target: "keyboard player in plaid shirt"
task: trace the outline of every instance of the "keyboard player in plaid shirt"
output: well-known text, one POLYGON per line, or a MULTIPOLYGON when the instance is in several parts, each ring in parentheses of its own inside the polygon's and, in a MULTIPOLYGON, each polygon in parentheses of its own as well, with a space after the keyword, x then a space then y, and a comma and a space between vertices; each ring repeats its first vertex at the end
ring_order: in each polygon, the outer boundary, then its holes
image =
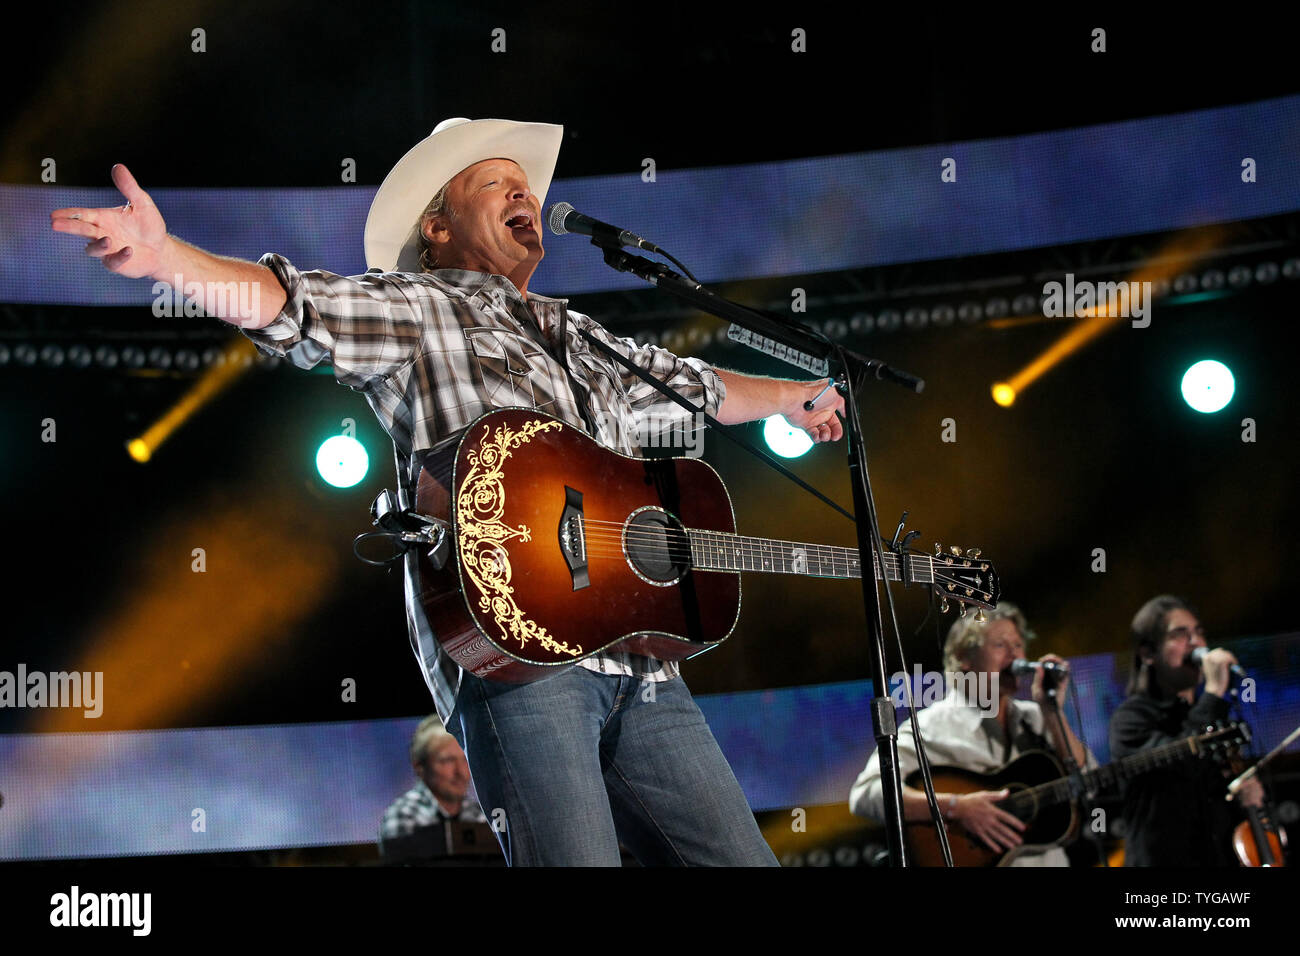
MULTIPOLYGON (((263 350, 307 369, 329 359, 339 382, 361 391, 414 474, 422 453, 454 439, 478 417, 496 407, 530 405, 588 432, 613 450, 633 455, 639 423, 688 414, 590 348, 573 330, 579 325, 729 425, 781 414, 819 442, 840 439, 843 399, 831 388, 805 410, 826 384, 750 377, 612 336, 589 318, 567 309, 567 301, 528 292, 529 281, 543 255, 541 209, 558 157, 563 128, 552 124, 455 119, 445 121, 403 157, 375 194, 364 235, 369 272, 353 277, 298 269, 282 256, 267 253, 258 263, 212 255, 167 234, 161 213, 122 164, 111 175, 128 203, 118 208, 54 210, 51 228, 89 239, 86 252, 123 277, 176 281, 210 314, 236 325, 263 350), (209 292, 231 282, 252 284, 246 314, 239 314, 241 297, 209 292)), ((599 653, 549 679, 521 686, 481 680, 441 654, 421 607, 413 552, 408 552, 406 606, 411 639, 441 718, 465 750, 484 812, 503 823, 497 835, 510 865, 620 865, 620 841, 645 865, 775 865, 739 785, 674 664, 627 653, 599 653)))

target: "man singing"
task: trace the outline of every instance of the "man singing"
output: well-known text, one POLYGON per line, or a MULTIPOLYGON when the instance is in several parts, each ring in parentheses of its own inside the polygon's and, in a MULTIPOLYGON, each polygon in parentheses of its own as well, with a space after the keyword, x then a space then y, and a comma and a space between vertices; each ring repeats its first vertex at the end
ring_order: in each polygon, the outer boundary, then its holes
MULTIPOLYGON (((1203 731, 1230 713, 1227 699, 1235 657, 1223 647, 1206 652, 1199 666, 1192 659, 1193 650, 1207 647, 1204 628, 1189 607, 1177 597, 1162 594, 1145 603, 1132 620, 1133 653, 1127 699, 1113 713, 1110 724, 1110 750, 1114 761, 1203 731), (1201 679, 1205 682, 1199 697, 1194 692, 1201 679)), ((1236 866, 1231 849, 1232 814, 1225 799, 1226 781, 1222 770, 1212 762, 1189 760, 1177 765, 1155 769, 1124 782, 1125 866, 1236 866)), ((1264 789, 1257 779, 1248 780, 1234 795, 1241 806, 1262 806, 1264 789)))
MULTIPOLYGON (((267 254, 257 263, 211 255, 167 234, 162 215, 123 165, 113 167, 113 181, 129 202, 122 208, 55 210, 52 228, 88 238, 87 252, 122 276, 182 281, 209 312, 238 326, 261 349, 308 369, 329 358, 338 381, 363 393, 410 470, 402 477, 408 484, 425 452, 457 439, 474 420, 497 407, 530 405, 582 430, 613 450, 632 455, 644 421, 674 419, 690 429, 689 414, 588 346, 575 331, 586 330, 729 425, 781 414, 817 441, 839 440, 843 399, 832 389, 805 410, 824 384, 753 378, 612 336, 587 316, 568 310, 567 301, 529 293, 528 284, 543 255, 541 211, 558 156, 564 128, 552 124, 456 119, 444 121, 397 164, 376 193, 364 231, 368 273, 351 277, 298 269, 281 255, 267 254), (251 283, 260 292, 244 315, 230 296, 207 296, 204 289, 231 282, 251 283)), ((442 655, 420 605, 415 552, 409 551, 406 566, 406 602, 411 638, 442 719, 466 751, 479 798, 488 816, 503 808, 502 849, 510 865, 618 865, 620 839, 644 865, 775 865, 740 788, 674 664, 628 653, 599 653, 547 680, 521 686, 483 681, 442 655)))
MULTIPOLYGON (((916 714, 931 766, 953 766, 979 773, 991 773, 1028 750, 1047 750, 1061 757, 1067 750, 1078 767, 1096 767, 1095 759, 1066 723, 1045 689, 1043 669, 1035 670, 1031 701, 1016 700, 1017 679, 1011 668, 1014 661, 1025 659, 1025 641, 1031 637, 1025 617, 1016 605, 1001 601, 982 623, 971 616, 953 621, 944 648, 945 672, 975 678, 963 684, 953 679, 944 698, 916 714), (988 688, 988 699, 980 700, 979 688, 988 688)), ((1008 790, 936 794, 941 814, 1014 866, 1068 866, 1068 857, 1059 846, 1025 847, 1022 835, 1026 824, 999 805, 1009 794, 1008 790)), ((878 752, 874 752, 849 793, 851 812, 884 822, 884 802, 878 752)), ((901 779, 905 779, 919 767, 911 721, 902 720, 898 730, 898 753, 901 779)), ((924 791, 903 785, 902 798, 905 821, 929 821, 929 806, 924 791)), ((1068 674, 1057 682, 1057 694, 1063 698, 1068 687, 1068 674)), ((1060 657, 1047 653, 1039 661, 1064 664, 1060 657)))

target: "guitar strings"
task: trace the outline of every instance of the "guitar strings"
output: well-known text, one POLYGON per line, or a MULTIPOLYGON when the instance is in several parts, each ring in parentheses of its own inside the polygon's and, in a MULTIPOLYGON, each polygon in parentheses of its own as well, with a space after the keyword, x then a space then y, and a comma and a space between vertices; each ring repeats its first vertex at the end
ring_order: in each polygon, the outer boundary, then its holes
MULTIPOLYGON (((672 528, 667 530, 679 538, 685 533, 697 535, 700 544, 707 547, 713 544, 706 536, 717 536, 712 540, 719 543, 715 547, 749 550, 753 553, 761 553, 764 548, 771 546, 792 547, 815 550, 820 554, 834 557, 855 554, 857 549, 847 546, 797 542, 740 535, 733 532, 716 531, 708 529, 686 529, 672 528)), ((626 522, 596 520, 583 518, 583 526, 598 529, 587 534, 589 540, 609 533, 599 530, 599 526, 617 529, 612 536, 622 541, 626 532, 628 540, 645 540, 664 537, 664 528, 641 529, 629 528, 625 533, 626 522)), ((947 565, 941 559, 947 555, 931 555, 925 552, 910 550, 906 554, 914 561, 921 558, 928 559, 937 571, 950 566, 955 571, 975 569, 947 565)), ((887 562, 897 563, 899 556, 893 552, 885 552, 884 557, 887 562)), ((982 559, 953 555, 957 559, 977 561, 982 559)))
MULTIPOLYGON (((588 534, 585 538, 588 552, 594 552, 614 544, 620 553, 625 542, 653 552, 665 552, 682 557, 698 554, 706 557, 711 554, 759 559, 767 561, 778 561, 789 556, 790 551, 775 554, 770 546, 748 543, 735 539, 717 544, 702 541, 694 543, 682 539, 679 535, 668 541, 664 535, 651 531, 626 535, 603 533, 588 534)), ((845 548, 841 551, 821 552, 805 555, 805 559, 821 563, 857 565, 857 551, 845 548)), ((897 570, 899 566, 897 555, 886 554, 884 565, 888 570, 897 570)), ((880 566, 877 559, 872 566, 880 566)))
MULTIPOLYGON (((735 538, 714 543, 707 540, 687 541, 677 534, 669 540, 665 535, 652 531, 630 532, 626 535, 596 532, 585 537, 590 553, 615 544, 615 551, 621 552, 624 541, 642 549, 657 552, 666 552, 683 557, 697 554, 706 557, 712 554, 733 557, 758 558, 762 560, 781 560, 790 556, 789 550, 775 553, 769 545, 751 543, 735 538)), ((828 552, 821 545, 815 552, 804 556, 806 560, 823 563, 857 565, 857 550, 845 548, 828 552)), ((900 566, 898 555, 887 553, 883 565, 889 570, 898 570, 900 566)), ((880 561, 875 559, 872 566, 879 567, 880 561)), ((774 542, 785 546, 786 542, 774 542)), ((802 547, 794 543, 795 548, 802 547)))
MULTIPOLYGON (((587 532, 585 536, 588 540, 606 537, 622 540, 625 536, 632 540, 663 539, 670 535, 677 539, 693 534, 703 546, 711 543, 707 536, 716 536, 712 540, 722 547, 760 549, 767 546, 785 546, 816 550, 820 552, 841 553, 856 553, 857 549, 850 546, 830 545, 769 539, 707 529, 649 528, 628 528, 625 532, 626 523, 584 519, 583 528, 596 528, 587 532), (610 531, 604 530, 599 525, 619 530, 610 531)), ((934 558, 923 552, 908 551, 910 558, 934 558)), ((885 552, 885 559, 898 561, 898 555, 893 552, 885 552)))
MULTIPOLYGON (((628 528, 626 532, 595 529, 585 535, 587 558, 622 560, 626 558, 624 543, 635 545, 641 553, 656 559, 685 563, 701 570, 759 570, 806 574, 813 566, 822 571, 829 562, 831 573, 860 577, 855 550, 841 546, 810 544, 755 538, 701 529, 690 529, 700 535, 717 535, 715 539, 702 538, 695 545, 677 529, 652 528, 644 529, 628 528), (805 570, 798 572, 788 571, 782 566, 786 555, 774 554, 767 548, 769 544, 809 549, 814 553, 803 556, 805 570), (730 567, 712 568, 704 563, 712 555, 743 563, 773 565, 768 567, 730 567)), ((899 555, 887 551, 884 556, 885 575, 901 579, 899 555)), ((929 580, 916 576, 917 583, 926 584, 946 583, 948 576, 942 573, 945 565, 932 563, 929 580)), ((593 521, 584 523, 622 529, 625 523, 593 521)), ((911 558, 934 558, 922 552, 908 552, 911 558)), ((873 571, 879 574, 881 563, 878 558, 873 561, 873 571)), ((923 572, 928 569, 923 565, 914 570, 923 572)))

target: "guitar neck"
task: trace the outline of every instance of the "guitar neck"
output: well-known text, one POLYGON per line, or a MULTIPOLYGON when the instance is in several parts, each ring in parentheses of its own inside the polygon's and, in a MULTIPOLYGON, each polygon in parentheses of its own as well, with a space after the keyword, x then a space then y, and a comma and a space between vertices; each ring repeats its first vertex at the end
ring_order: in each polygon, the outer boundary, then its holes
POLYGON ((1205 738, 1200 736, 1193 736, 1176 740, 1129 756, 1092 772, 1098 782, 1105 784, 1116 784, 1122 779, 1165 767, 1174 766, 1190 758, 1198 756, 1201 745, 1205 738))
POLYGON ((1082 787, 1076 787, 1074 780, 1067 776, 1017 792, 1009 802, 1016 803, 1023 802, 1051 805, 1067 801, 1085 791, 1117 789, 1122 780, 1134 777, 1152 770, 1177 765, 1190 758, 1198 756, 1202 743, 1208 738, 1194 736, 1173 741, 1129 756, 1101 767, 1080 773, 1082 787))
MULTIPOLYGON (((692 566, 702 570, 771 572, 833 578, 862 578, 857 548, 784 541, 689 528, 692 566)), ((908 583, 934 583, 932 558, 927 554, 908 552, 907 559, 908 583)), ((904 581, 901 557, 893 552, 885 552, 883 574, 880 556, 872 553, 874 576, 877 580, 904 581)))

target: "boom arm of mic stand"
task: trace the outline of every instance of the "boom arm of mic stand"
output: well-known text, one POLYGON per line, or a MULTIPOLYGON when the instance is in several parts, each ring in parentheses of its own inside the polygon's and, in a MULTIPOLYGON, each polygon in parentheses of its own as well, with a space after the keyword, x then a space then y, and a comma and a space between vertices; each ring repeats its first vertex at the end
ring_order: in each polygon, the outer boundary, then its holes
MULTIPOLYGON (((621 247, 592 238, 591 243, 603 250, 605 262, 616 270, 630 272, 706 312, 729 321, 813 357, 826 360, 834 357, 835 347, 799 323, 774 317, 722 298, 701 285, 686 279, 664 264, 627 252, 621 247)), ((919 393, 925 387, 923 379, 851 350, 843 349, 843 353, 858 361, 870 377, 896 384, 919 393)))

